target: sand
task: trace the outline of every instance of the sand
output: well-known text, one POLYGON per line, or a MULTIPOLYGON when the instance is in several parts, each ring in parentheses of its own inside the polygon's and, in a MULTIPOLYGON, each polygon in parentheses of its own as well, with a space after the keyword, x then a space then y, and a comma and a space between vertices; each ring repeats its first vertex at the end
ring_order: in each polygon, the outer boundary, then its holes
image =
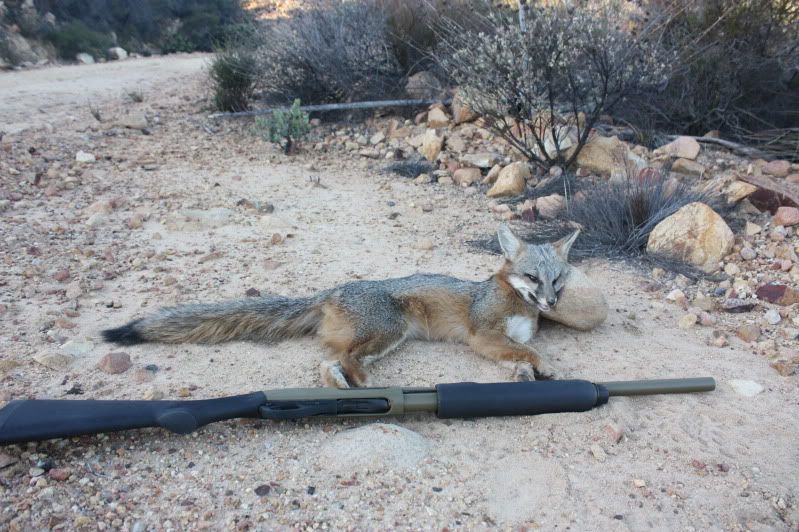
MULTIPOLYGON (((598 381, 691 376, 715 376, 719 388, 708 394, 615 399, 589 413, 517 418, 445 421, 422 415, 380 420, 231 421, 214 424, 186 437, 154 429, 0 448, 0 501, 0 528, 65 528, 151 530, 326 528, 330 529, 795 530, 799 519, 797 377, 782 377, 734 337, 726 348, 707 346, 708 328, 678 329, 679 308, 665 303, 662 290, 648 291, 649 273, 633 265, 596 260, 579 266, 605 291, 611 309, 607 322, 592 333, 550 324, 532 341, 561 377, 598 381), (734 391, 733 380, 755 381, 764 389, 754 396, 734 391), (66 471, 66 480, 57 480, 35 469, 66 471)), ((99 331, 169 304, 241 298, 250 287, 269 294, 302 295, 354 279, 376 279, 428 272, 482 280, 500 266, 500 258, 471 249, 465 242, 492 233, 499 223, 484 197, 453 186, 419 185, 381 172, 382 163, 340 153, 287 156, 232 124, 205 120, 201 56, 178 56, 0 74, 0 115, 4 116, 0 176, 7 191, 26 190, 0 214, 0 249, 3 262, 0 327, 0 358, 16 363, 0 381, 0 402, 28 397, 137 399, 161 393, 167 398, 208 398, 274 388, 320 386, 321 349, 312 338, 273 345, 145 345, 126 348, 134 368, 114 376, 96 368, 103 355, 121 349, 101 343, 99 331), (63 369, 49 369, 34 361, 35 354, 59 352, 62 342, 87 340, 93 346, 63 369), (26 168, 43 154, 62 165, 37 188, 25 182, 26 168), (143 111, 151 122, 150 135, 112 127, 115 117, 143 111), (185 210, 230 209, 210 225, 185 222, 185 210), (109 200, 114 210, 88 223, 90 205, 109 200), (272 215, 235 205, 240 199, 274 204, 272 215), (73 163, 77 149, 96 154, 96 164, 73 163), (96 124, 85 103, 91 100, 109 119, 96 124), (142 90, 144 103, 129 102, 126 90, 142 90), (151 382, 143 382, 148 364, 158 366, 151 382), (430 252, 415 249, 422 239, 434 243, 430 252), (67 268, 70 276, 61 283, 53 275, 67 268), (28 158, 23 151, 32 145, 39 151, 28 158), (138 214, 143 227, 129 221, 138 214), (54 183, 54 195, 42 193, 54 183)), ((370 369, 376 385, 428 386, 442 382, 507 380, 510 370, 481 358, 462 345, 411 342, 370 369)))

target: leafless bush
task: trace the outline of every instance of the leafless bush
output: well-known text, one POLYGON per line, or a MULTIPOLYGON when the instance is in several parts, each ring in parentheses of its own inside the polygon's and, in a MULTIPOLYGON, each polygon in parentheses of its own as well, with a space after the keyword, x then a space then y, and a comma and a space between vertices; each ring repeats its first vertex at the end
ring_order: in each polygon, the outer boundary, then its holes
POLYGON ((650 39, 646 30, 635 35, 615 25, 614 21, 619 18, 606 3, 567 9, 561 5, 531 9, 523 29, 514 16, 496 12, 482 18, 482 29, 468 29, 453 21, 446 21, 442 28, 442 43, 436 53, 437 65, 459 88, 460 94, 468 105, 484 117, 486 126, 534 163, 544 166, 556 164, 569 165, 575 160, 596 121, 630 96, 649 90, 666 82, 668 58, 660 45, 650 39))
POLYGON ((300 10, 295 11, 291 18, 274 22, 264 27, 260 36, 262 42, 257 51, 259 66, 259 84, 266 98, 274 102, 286 103, 298 98, 307 103, 316 103, 391 96, 401 91, 403 74, 393 52, 387 31, 386 13, 374 0, 365 0, 354 2, 343 2, 332 0, 314 0, 300 10))
POLYGON ((450 20, 463 27, 472 28, 472 22, 488 14, 490 3, 486 0, 378 0, 379 4, 386 13, 390 40, 395 55, 404 72, 410 74, 429 69, 433 64, 430 54, 436 47, 438 40, 438 28, 444 20, 450 20))
POLYGON ((675 71, 665 90, 656 95, 633 102, 623 110, 622 116, 648 129, 701 135, 710 130, 719 130, 730 137, 743 140, 753 131, 799 127, 799 4, 794 0, 706 0, 700 3, 689 0, 650 0, 648 9, 665 21, 660 28, 660 39, 679 50, 675 71))

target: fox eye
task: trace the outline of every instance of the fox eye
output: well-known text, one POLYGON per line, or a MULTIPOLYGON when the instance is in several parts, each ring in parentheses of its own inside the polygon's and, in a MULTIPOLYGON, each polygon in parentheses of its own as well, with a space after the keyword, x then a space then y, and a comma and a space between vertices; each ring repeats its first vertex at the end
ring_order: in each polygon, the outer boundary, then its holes
POLYGON ((535 283, 538 283, 538 279, 536 275, 532 274, 526 274, 527 276, 530 280, 531 281, 535 283))

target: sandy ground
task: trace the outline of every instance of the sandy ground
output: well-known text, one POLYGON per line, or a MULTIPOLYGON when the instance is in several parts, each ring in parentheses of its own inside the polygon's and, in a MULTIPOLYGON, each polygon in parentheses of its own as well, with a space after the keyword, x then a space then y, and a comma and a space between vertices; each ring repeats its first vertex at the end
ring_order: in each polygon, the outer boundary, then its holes
MULTIPOLYGON (((677 329, 678 310, 644 288, 652 281, 631 266, 594 261, 581 267, 605 290, 611 309, 607 323, 589 334, 550 324, 533 341, 562 377, 597 381, 707 375, 718 379, 718 391, 704 395, 619 398, 589 413, 520 418, 442 421, 424 416, 372 421, 320 420, 297 422, 230 421, 211 425, 188 437, 148 430, 8 447, 0 450, 0 529, 64 528, 150 530, 326 528, 330 529, 795 530, 799 521, 797 379, 781 377, 735 339, 724 349, 707 346, 708 328, 677 329), (729 383, 736 378, 757 381, 764 390, 751 398, 735 392, 729 383), (37 468, 66 471, 64 481, 40 473, 37 468), (624 432, 617 443, 608 427, 624 432)), ((469 195, 454 187, 419 185, 380 173, 381 164, 335 154, 289 157, 231 125, 204 120, 200 57, 192 56, 0 74, 0 128, 7 133, 0 146, 2 184, 12 201, 1 214, 0 355, 8 368, 0 383, 0 401, 29 397, 74 398, 213 397, 271 388, 319 386, 320 349, 312 339, 269 345, 174 346, 148 345, 126 348, 134 367, 114 376, 97 369, 100 358, 116 349, 100 342, 99 331, 167 304, 237 298, 250 288, 287 295, 304 294, 356 278, 379 279, 424 271, 482 280, 501 264, 498 258, 472 250, 464 242, 493 232, 498 224, 482 195, 469 195), (94 122, 85 103, 90 97, 109 119, 134 111, 148 114, 151 135, 94 122), (49 369, 33 361, 35 355, 60 351, 60 344, 88 339, 90 349, 64 369, 49 369), (184 224, 184 209, 230 208, 230 219, 220 227, 184 224), (25 181, 27 164, 54 167, 37 189, 25 181), (235 204, 241 198, 275 205, 271 216, 235 204), (109 200, 114 210, 87 223, 96 201, 109 200), (73 162, 77 149, 96 154, 98 162, 84 165, 73 162), (144 103, 129 102, 123 94, 133 88, 144 91, 144 103), (435 243, 432 252, 414 249, 423 238, 435 243), (151 383, 142 377, 151 363, 158 368, 151 383), (273 233, 292 236, 273 244, 273 233)), ((507 380, 508 370, 475 355, 466 346, 413 342, 372 367, 374 384, 425 386, 441 382, 507 380)))

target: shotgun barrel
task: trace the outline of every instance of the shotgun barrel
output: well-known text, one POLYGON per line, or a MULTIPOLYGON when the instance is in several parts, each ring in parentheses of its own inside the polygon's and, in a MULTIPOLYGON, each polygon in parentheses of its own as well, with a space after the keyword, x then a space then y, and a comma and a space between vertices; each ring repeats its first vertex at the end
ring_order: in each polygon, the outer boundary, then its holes
POLYGON ((488 383, 463 383, 439 384, 432 388, 403 388, 399 387, 342 389, 326 388, 282 389, 214 399, 182 401, 102 400, 13 400, 0 410, 0 445, 150 427, 159 427, 181 434, 187 434, 206 424, 233 418, 294 419, 319 416, 374 417, 393 416, 414 413, 431 413, 440 418, 464 418, 529 415, 564 412, 583 412, 604 404, 613 396, 703 392, 715 389, 713 378, 695 378, 594 383, 586 380, 570 380, 488 383))

